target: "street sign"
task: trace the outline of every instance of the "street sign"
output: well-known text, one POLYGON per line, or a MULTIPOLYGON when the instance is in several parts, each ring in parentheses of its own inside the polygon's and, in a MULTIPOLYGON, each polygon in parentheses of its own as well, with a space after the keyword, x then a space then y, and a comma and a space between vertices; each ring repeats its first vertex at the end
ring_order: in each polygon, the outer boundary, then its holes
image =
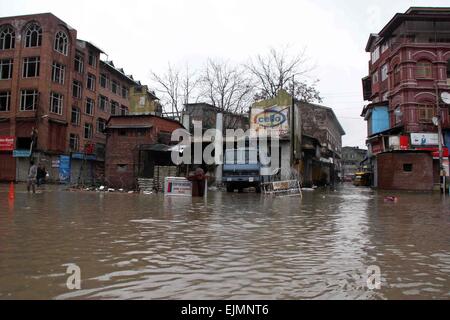
POLYGON ((165 179, 164 192, 165 196, 183 196, 192 197, 192 183, 185 178, 173 177, 167 177, 165 179))
POLYGON ((14 137, 10 136, 0 136, 0 151, 13 151, 14 149, 14 141, 15 141, 14 137))

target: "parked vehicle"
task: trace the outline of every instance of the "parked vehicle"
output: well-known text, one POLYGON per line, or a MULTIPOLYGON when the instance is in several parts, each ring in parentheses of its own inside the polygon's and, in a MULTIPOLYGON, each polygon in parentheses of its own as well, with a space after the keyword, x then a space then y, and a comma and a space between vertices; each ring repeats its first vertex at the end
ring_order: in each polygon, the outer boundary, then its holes
POLYGON ((356 186, 371 186, 371 173, 369 172, 358 172, 355 174, 355 178, 353 184, 356 186))
POLYGON ((225 160, 223 168, 223 182, 226 186, 228 192, 233 192, 237 190, 242 193, 245 188, 255 187, 257 193, 261 193, 261 165, 258 159, 258 150, 246 148, 244 149, 230 149, 225 151, 225 160))

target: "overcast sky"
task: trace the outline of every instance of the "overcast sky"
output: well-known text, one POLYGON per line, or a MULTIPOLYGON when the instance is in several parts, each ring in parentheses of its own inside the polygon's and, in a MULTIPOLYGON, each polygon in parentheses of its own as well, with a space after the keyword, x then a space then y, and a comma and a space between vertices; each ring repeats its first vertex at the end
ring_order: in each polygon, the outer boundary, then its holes
POLYGON ((423 1, 389 0, 313 0, 189 0, 107 0, 79 0, 75 1, 47 0, 0 0, 0 16, 7 16, 51 12, 77 30, 79 38, 93 42, 109 54, 109 60, 114 60, 116 66, 124 68, 126 72, 145 83, 150 84, 149 70, 164 71, 168 62, 183 65, 187 62, 195 68, 209 57, 227 59, 238 62, 245 62, 251 56, 266 52, 270 46, 290 45, 292 49, 299 50, 305 46, 312 62, 317 66, 312 75, 320 80, 319 88, 324 98, 323 104, 333 108, 347 134, 343 140, 344 145, 365 147, 366 125, 360 115, 363 105, 361 78, 367 75, 369 57, 364 50, 369 34, 378 32, 397 12, 404 12, 411 6, 450 6, 449 0, 427 0, 423 1))

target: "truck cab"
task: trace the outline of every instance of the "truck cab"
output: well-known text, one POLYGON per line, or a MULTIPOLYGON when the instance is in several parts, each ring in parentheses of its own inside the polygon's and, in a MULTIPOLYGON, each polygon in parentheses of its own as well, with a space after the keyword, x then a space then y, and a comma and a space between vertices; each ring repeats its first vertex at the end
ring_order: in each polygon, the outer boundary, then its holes
POLYGON ((258 158, 258 150, 246 148, 244 149, 229 149, 225 151, 225 159, 223 167, 223 182, 227 188, 227 192, 233 192, 236 190, 243 193, 243 189, 253 187, 255 188, 257 193, 261 193, 261 165, 258 158))

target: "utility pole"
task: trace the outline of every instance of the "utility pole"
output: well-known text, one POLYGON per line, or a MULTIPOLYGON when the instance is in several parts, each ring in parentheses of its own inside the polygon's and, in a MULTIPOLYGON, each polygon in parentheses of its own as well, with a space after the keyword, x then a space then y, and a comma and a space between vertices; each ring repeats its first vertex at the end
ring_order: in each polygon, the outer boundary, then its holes
POLYGON ((438 135, 439 147, 439 160, 440 188, 442 191, 445 196, 446 191, 445 180, 445 176, 443 170, 443 150, 442 131, 441 110, 438 83, 436 80, 435 85, 436 102, 437 116, 438 135))

